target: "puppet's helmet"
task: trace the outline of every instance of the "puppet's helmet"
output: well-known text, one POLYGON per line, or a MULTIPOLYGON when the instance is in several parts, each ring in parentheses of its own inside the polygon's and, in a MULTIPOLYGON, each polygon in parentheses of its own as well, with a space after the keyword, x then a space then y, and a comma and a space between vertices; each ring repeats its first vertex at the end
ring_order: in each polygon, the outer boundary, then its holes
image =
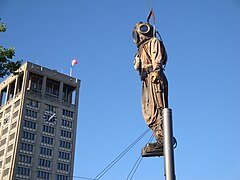
POLYGON ((149 39, 155 36, 155 32, 153 26, 148 23, 138 22, 140 23, 137 23, 134 27, 133 31, 132 32, 132 36, 134 43, 138 46, 139 46, 144 42, 149 39))

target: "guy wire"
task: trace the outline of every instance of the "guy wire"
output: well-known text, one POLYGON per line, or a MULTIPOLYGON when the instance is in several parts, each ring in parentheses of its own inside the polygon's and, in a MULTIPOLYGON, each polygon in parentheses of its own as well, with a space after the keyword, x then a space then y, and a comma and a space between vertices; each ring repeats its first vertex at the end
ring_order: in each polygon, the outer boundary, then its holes
POLYGON ((121 153, 107 166, 94 178, 94 180, 98 180, 112 168, 126 153, 144 137, 150 130, 150 128, 148 128, 148 129, 143 132, 145 133, 143 133, 132 143, 121 153))
MULTIPOLYGON (((128 180, 129 177, 131 178, 129 180, 133 180, 132 179, 136 172, 142 160, 142 156, 140 155, 134 165, 127 177, 126 180, 128 180), (131 174, 131 177, 130 176, 131 174)), ((148 141, 149 144, 153 139, 154 137, 154 135, 153 133, 148 141)))

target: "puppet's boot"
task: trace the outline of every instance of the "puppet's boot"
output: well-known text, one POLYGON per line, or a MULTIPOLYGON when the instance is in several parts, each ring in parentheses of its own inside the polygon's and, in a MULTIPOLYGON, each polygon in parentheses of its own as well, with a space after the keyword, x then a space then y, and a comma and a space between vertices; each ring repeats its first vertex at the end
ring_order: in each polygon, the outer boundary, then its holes
POLYGON ((162 142, 157 142, 153 143, 149 143, 144 147, 142 149, 142 157, 146 157, 159 156, 163 156, 163 146, 162 142))

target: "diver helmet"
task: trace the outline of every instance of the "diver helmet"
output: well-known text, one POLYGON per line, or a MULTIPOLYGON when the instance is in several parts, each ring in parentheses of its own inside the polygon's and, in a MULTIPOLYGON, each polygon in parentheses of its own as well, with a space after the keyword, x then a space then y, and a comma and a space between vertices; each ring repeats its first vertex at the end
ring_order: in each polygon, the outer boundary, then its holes
POLYGON ((146 22, 147 23, 140 22, 138 23, 134 26, 134 28, 132 32, 132 37, 134 42, 138 47, 144 42, 149 39, 153 37, 155 37, 155 31, 153 26, 146 22))

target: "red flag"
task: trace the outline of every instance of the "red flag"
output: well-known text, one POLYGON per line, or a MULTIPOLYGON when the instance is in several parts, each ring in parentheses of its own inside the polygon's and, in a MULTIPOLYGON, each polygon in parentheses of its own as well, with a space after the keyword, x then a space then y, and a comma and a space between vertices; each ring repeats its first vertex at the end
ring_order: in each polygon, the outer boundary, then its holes
POLYGON ((72 68, 76 63, 77 65, 77 61, 75 57, 72 61, 72 68))

